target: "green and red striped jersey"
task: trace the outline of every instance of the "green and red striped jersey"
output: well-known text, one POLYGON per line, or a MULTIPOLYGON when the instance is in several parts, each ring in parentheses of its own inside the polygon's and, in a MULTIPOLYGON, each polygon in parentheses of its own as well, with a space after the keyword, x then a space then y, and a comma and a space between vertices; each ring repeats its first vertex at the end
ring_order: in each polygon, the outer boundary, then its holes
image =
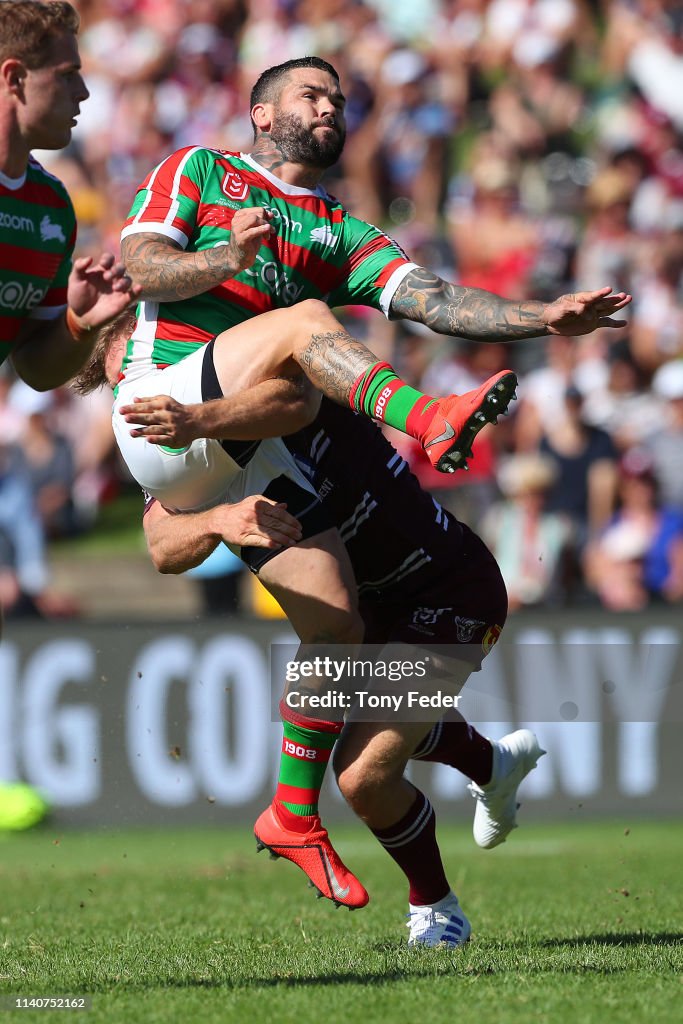
POLYGON ((319 187, 315 191, 286 184, 247 155, 190 146, 174 153, 155 168, 140 187, 123 230, 122 239, 135 232, 152 232, 170 237, 187 251, 199 251, 228 244, 233 213, 244 207, 264 207, 271 211, 275 233, 264 243, 251 267, 202 295, 174 302, 143 302, 139 305, 137 326, 127 348, 122 370, 127 380, 150 370, 150 366, 172 365, 221 332, 263 312, 292 305, 308 298, 319 298, 332 306, 352 304, 373 306, 388 315, 391 299, 406 274, 415 267, 395 241, 377 228, 350 215, 339 202, 319 187))
POLYGON ((65 311, 67 302, 67 286, 76 234, 76 221, 71 201, 62 183, 42 167, 34 158, 30 157, 26 172, 20 179, 11 179, 0 172, 0 363, 6 360, 25 318, 52 320, 65 311))

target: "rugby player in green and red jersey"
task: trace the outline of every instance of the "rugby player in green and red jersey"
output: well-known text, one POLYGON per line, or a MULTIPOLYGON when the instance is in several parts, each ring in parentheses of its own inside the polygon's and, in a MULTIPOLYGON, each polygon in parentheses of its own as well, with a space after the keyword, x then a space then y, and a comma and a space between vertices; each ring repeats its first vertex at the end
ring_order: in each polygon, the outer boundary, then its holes
MULTIPOLYGON (((344 140, 343 97, 335 70, 319 58, 304 58, 267 71, 251 93, 256 142, 249 156, 188 147, 162 162, 141 186, 124 231, 123 253, 145 299, 123 363, 114 416, 117 439, 135 477, 169 509, 186 510, 259 493, 284 502, 301 523, 303 540, 261 568, 261 577, 274 593, 287 596, 290 619, 304 641, 358 642, 364 633, 348 559, 336 530, 324 530, 315 493, 299 475, 281 441, 248 442, 258 434, 233 432, 234 394, 242 388, 302 369, 329 397, 419 436, 437 466, 462 466, 478 426, 505 408, 515 383, 509 371, 477 392, 443 402, 415 392, 340 328, 326 306, 352 302, 376 307, 389 316, 420 321, 439 332, 482 340, 534 337, 550 333, 582 334, 601 326, 620 326, 609 317, 631 299, 610 289, 561 297, 553 303, 509 302, 493 294, 454 286, 415 264, 381 231, 354 219, 318 185, 323 171, 337 159, 344 140), (229 434, 243 443, 221 442, 229 434)), ((265 838, 261 818, 257 830, 265 845, 305 849, 309 840, 322 844, 319 819, 303 804, 294 812, 282 802, 265 838)), ((385 811, 394 820, 378 822, 380 832, 412 811, 403 794, 385 811)), ((352 779, 359 763, 358 752, 346 747, 348 762, 339 778, 352 779)), ((316 741, 314 722, 308 735, 310 749, 328 749, 330 744, 316 741)), ((299 774, 299 789, 315 793, 317 764, 308 786, 299 774)))
POLYGON ((30 155, 32 149, 60 149, 68 144, 80 105, 89 95, 81 75, 76 38, 79 16, 69 3, 48 3, 8 0, 0 4, 0 364, 9 357, 18 375, 32 387, 42 392, 70 381, 89 357, 97 329, 118 315, 139 294, 122 266, 107 252, 96 262, 87 257, 71 262, 77 230, 74 212, 65 187, 30 155))
POLYGON ((79 20, 75 10, 68 2, 31 2, 27 0, 6 0, 0 6, 0 363, 9 356, 18 375, 35 390, 48 390, 71 380, 90 355, 96 329, 114 318, 140 293, 112 254, 104 253, 95 264, 89 256, 72 262, 76 231, 74 211, 64 186, 31 156, 32 149, 61 149, 69 143, 79 108, 89 94, 81 75, 76 36, 79 20))
MULTIPOLYGON (((142 283, 144 303, 122 367, 121 393, 141 398, 141 377, 149 385, 177 380, 175 372, 157 377, 151 371, 173 365, 217 337, 211 357, 224 395, 287 367, 302 368, 321 392, 419 439, 436 467, 448 472, 464 465, 473 437, 485 422, 505 410, 514 390, 514 375, 505 370, 468 395, 435 400, 405 385, 390 368, 344 332, 325 307, 354 303, 375 307, 390 317, 420 321, 439 333, 478 340, 528 338, 550 333, 581 334, 602 326, 621 326, 609 316, 631 300, 624 292, 612 296, 610 288, 561 297, 553 303, 508 301, 482 290, 457 287, 412 262, 393 240, 376 228, 353 217, 319 185, 323 170, 337 161, 344 144, 344 99, 336 71, 326 62, 314 57, 291 61, 263 73, 250 96, 256 144, 248 155, 189 146, 171 155, 151 172, 138 192, 122 234, 124 257, 136 281, 142 283)), ((209 406, 201 414, 203 437, 220 437, 219 409, 209 406)), ((142 446, 126 445, 117 409, 118 433, 128 460, 142 459, 142 446)), ((137 407, 138 423, 154 427, 154 410, 137 407)), ((192 372, 186 364, 183 379, 192 372)))

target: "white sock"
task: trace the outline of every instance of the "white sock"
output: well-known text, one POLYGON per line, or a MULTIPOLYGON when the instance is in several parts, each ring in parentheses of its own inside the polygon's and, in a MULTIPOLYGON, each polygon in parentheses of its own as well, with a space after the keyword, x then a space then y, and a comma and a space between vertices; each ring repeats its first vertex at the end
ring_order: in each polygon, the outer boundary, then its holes
POLYGON ((424 905, 413 905, 409 903, 409 908, 410 912, 414 912, 423 911, 427 909, 437 912, 449 909, 453 901, 457 902, 457 898, 453 892, 449 890, 448 894, 440 900, 432 904, 424 905))

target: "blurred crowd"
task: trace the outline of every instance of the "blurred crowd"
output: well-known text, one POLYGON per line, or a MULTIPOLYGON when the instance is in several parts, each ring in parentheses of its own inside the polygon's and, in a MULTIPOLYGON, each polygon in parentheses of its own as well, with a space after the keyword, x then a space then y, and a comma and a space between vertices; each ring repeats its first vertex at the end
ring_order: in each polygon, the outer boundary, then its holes
MULTIPOLYGON (((463 285, 487 288, 512 299, 551 299, 564 292, 609 285, 634 295, 627 327, 578 338, 481 345, 438 337, 412 323, 389 324, 365 309, 347 310, 346 321, 380 357, 391 360, 407 380, 433 395, 469 390, 500 368, 512 367, 520 376, 519 401, 505 422, 480 434, 470 472, 440 477, 403 436, 391 436, 420 478, 441 502, 484 535, 502 566, 513 607, 593 602, 618 611, 683 600, 683 2, 649 0, 261 0, 82 0, 80 46, 90 96, 68 151, 37 155, 66 183, 77 209, 80 255, 118 248, 119 232, 137 186, 152 167, 172 150, 189 143, 236 150, 250 148, 249 90, 263 68, 311 52, 327 58, 337 67, 348 102, 348 140, 343 159, 327 176, 326 187, 354 213, 389 230, 416 261, 463 285)), ((109 395, 81 398, 69 390, 38 396, 6 376, 0 379, 0 601, 43 614, 69 614, 69 605, 50 593, 44 541, 91 529, 103 504, 131 485, 116 457, 109 421, 109 395)))

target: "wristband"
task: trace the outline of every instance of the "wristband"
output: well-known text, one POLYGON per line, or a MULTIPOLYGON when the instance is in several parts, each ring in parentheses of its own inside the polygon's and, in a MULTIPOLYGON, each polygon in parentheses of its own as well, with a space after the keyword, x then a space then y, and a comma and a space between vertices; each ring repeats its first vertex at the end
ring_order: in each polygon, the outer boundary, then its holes
POLYGON ((92 333, 93 328, 83 324, 78 316, 72 311, 70 307, 67 307, 66 314, 66 324, 69 331, 73 338, 78 342, 82 342, 89 339, 92 333))

